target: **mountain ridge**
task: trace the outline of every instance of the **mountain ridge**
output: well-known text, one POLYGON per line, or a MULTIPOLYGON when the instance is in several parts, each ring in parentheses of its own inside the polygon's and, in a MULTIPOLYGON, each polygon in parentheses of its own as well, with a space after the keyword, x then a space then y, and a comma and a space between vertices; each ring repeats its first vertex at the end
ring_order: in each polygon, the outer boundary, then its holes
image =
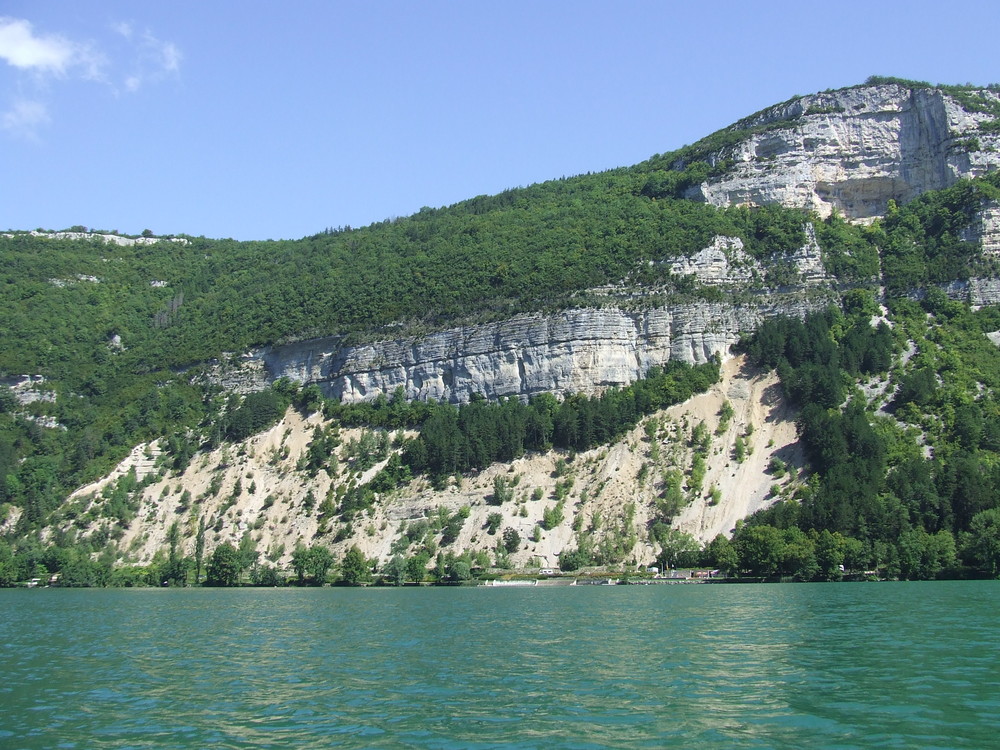
MULTIPOLYGON (((508 191, 356 230, 335 230, 296 242, 240 243, 192 238, 162 244, 5 234, 0 249, 11 260, 5 305, 11 338, 0 369, 34 376, 0 392, 0 530, 0 580, 22 580, 25 565, 142 566, 145 575, 180 581, 201 523, 210 524, 210 547, 263 541, 262 524, 281 523, 284 548, 271 562, 298 569, 290 546, 375 556, 381 570, 403 555, 427 564, 447 547, 434 569, 534 562, 676 563, 691 531, 704 543, 716 526, 700 527, 708 508, 759 510, 784 497, 767 519, 777 522, 831 503, 824 480, 833 463, 799 446, 757 444, 762 427, 741 416, 742 434, 725 428, 724 456, 705 434, 722 413, 663 432, 664 413, 638 414, 626 440, 603 450, 636 474, 621 487, 645 485, 642 502, 595 503, 600 481, 566 473, 576 451, 541 452, 532 459, 551 463, 554 482, 535 480, 543 502, 501 489, 503 511, 492 510, 483 483, 518 471, 473 463, 472 473, 410 477, 426 424, 357 427, 380 410, 415 398, 443 418, 440 404, 566 397, 586 415, 599 396, 642 383, 651 368, 679 361, 732 365, 730 349, 779 315, 790 315, 835 344, 805 370, 796 349, 778 369, 785 393, 799 401, 840 395, 851 416, 848 381, 875 379, 877 441, 898 428, 884 421, 912 378, 948 360, 916 326, 915 303, 926 309, 928 325, 990 326, 990 309, 1000 298, 1000 185, 997 177, 1000 95, 993 89, 880 80, 868 85, 800 97, 762 111, 685 149, 627 168, 508 191), (279 439, 269 455, 277 472, 298 485, 281 492, 290 526, 262 506, 218 452, 246 454, 256 432, 289 417, 289 400, 306 416, 327 412, 295 459, 279 439), (100 475, 139 442, 149 477, 129 476, 66 500, 72 488, 100 475), (794 465, 797 483, 749 506, 723 475, 738 453, 734 471, 755 495, 794 465), (418 535, 386 514, 388 508, 426 491, 418 535), (509 549, 464 526, 489 523, 493 512, 520 537, 509 549), (322 499, 309 490, 325 452, 331 464, 322 499), (218 471, 186 478, 189 464, 218 459, 218 471), (455 508, 448 498, 466 483, 477 489, 455 508), (967 320, 950 298, 987 311, 967 320), (831 304, 843 310, 841 322, 823 312, 831 304), (674 464, 661 463, 651 453, 672 452, 674 464), (334 432, 358 429, 342 446, 334 432), (810 458, 788 462, 776 450, 810 458)), ((954 450, 922 409, 933 401, 924 395, 904 408, 898 430, 916 430, 954 450)), ((979 374, 977 390, 945 389, 957 403, 968 398, 987 425, 995 414, 991 379, 979 374)), ((975 514, 962 509, 953 522, 911 520, 913 533, 950 533, 954 549, 975 514)), ((822 528, 844 535, 846 550, 867 534, 845 520, 822 528)), ((976 436, 977 464, 989 476, 993 443, 976 436)), ((885 503, 887 489, 874 480, 865 491, 885 503)), ((791 430, 790 410, 774 423, 791 430)), ((987 362, 991 349, 968 355, 987 362)), ((603 449, 587 448, 590 463, 603 449)))

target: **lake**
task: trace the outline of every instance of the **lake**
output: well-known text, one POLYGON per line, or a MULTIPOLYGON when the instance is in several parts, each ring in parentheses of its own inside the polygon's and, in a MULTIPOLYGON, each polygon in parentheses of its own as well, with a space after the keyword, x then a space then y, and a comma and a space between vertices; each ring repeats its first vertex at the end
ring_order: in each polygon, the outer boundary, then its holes
POLYGON ((1000 744, 1000 582, 967 582, 522 588, 150 590, 0 590, 0 748, 493 748, 803 748, 985 748, 1000 744))

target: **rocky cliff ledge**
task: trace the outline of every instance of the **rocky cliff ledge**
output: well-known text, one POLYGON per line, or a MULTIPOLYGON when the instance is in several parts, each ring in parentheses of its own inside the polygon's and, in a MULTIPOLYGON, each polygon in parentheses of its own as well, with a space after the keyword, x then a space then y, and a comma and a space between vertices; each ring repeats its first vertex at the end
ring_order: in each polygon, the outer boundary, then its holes
POLYGON ((808 222, 804 227, 807 242, 793 253, 773 255, 766 264, 750 256, 744 249, 744 242, 738 237, 716 236, 711 245, 689 257, 678 258, 671 263, 671 273, 677 276, 693 276, 699 284, 706 286, 760 289, 766 285, 768 266, 791 264, 794 268, 800 283, 808 287, 835 282, 835 278, 824 269, 821 249, 817 242, 814 225, 808 222))
POLYGON ((759 303, 734 304, 701 302, 640 310, 582 308, 563 311, 556 315, 524 314, 503 322, 452 328, 423 337, 378 342, 360 346, 341 346, 336 338, 316 339, 249 353, 233 363, 218 368, 212 378, 228 389, 250 391, 283 376, 301 384, 318 384, 327 395, 348 402, 364 401, 402 388, 407 398, 464 402, 477 393, 491 399, 509 396, 524 398, 541 393, 595 393, 612 386, 623 386, 644 376, 649 369, 672 360, 701 363, 716 355, 725 356, 742 332, 753 330, 763 318, 780 313, 797 315, 829 303, 830 299, 818 294, 808 302, 799 297, 782 301, 769 297, 759 303))
POLYGON ((124 247, 133 246, 147 246, 163 242, 169 242, 184 245, 191 244, 188 239, 176 237, 165 238, 149 236, 132 237, 108 233, 103 233, 68 231, 51 232, 34 230, 26 233, 12 232, 3 233, 4 237, 14 238, 19 234, 25 234, 35 237, 46 239, 96 241, 124 247))
MULTIPOLYGON (((734 126, 751 132, 744 141, 711 154, 711 162, 729 161, 733 165, 722 175, 691 189, 690 197, 702 199, 717 206, 778 204, 812 210, 826 217, 835 209, 848 218, 863 219, 883 215, 890 199, 905 203, 925 191, 946 188, 960 178, 979 176, 1000 166, 1000 135, 979 125, 994 118, 988 114, 966 111, 956 99, 939 89, 910 88, 894 84, 853 88, 802 97, 768 109, 734 126)), ((1000 99, 999 93, 983 89, 975 94, 990 102, 1000 99)))

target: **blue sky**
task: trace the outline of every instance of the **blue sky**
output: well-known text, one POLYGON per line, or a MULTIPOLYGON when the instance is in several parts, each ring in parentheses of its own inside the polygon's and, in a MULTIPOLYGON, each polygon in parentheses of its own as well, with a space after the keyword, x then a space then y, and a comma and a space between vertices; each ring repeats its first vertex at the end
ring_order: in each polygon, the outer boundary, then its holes
POLYGON ((0 229, 64 228, 77 224, 129 233, 152 231, 244 239, 298 238, 332 226, 356 226, 552 178, 632 164, 660 152, 670 151, 792 95, 855 84, 875 73, 951 84, 1000 82, 1000 5, 993 0, 811 3, 797 2, 545 2, 349 2, 232 0, 151 2, 69 0, 3 0, 0 14, 0 229))

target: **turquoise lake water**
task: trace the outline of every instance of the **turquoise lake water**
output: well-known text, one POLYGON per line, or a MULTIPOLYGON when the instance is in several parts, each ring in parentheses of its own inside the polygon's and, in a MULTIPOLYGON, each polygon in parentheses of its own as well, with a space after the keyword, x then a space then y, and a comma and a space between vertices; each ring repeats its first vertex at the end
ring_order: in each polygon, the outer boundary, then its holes
POLYGON ((684 748, 1000 748, 1000 582, 525 588, 254 590, 0 590, 0 748, 553 748, 656 747, 684 748))

